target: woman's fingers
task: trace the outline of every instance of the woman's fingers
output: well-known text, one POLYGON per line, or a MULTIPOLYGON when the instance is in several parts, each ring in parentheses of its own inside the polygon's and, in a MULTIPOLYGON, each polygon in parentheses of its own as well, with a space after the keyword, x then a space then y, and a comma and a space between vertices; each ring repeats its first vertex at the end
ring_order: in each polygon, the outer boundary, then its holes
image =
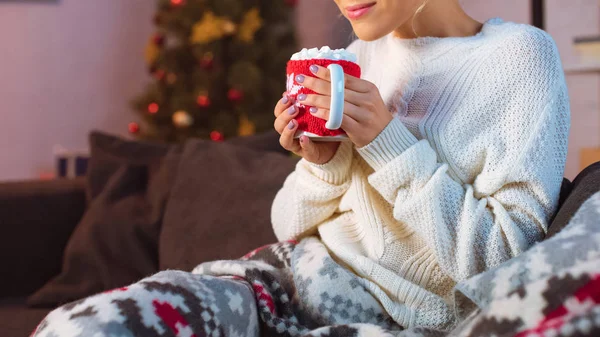
POLYGON ((283 148, 289 151, 296 153, 300 151, 301 147, 298 140, 294 138, 298 125, 298 122, 293 118, 286 126, 283 130, 280 137, 280 143, 283 148))
POLYGON ((319 157, 319 153, 313 141, 311 141, 309 137, 303 135, 303 136, 300 137, 299 142, 303 155, 303 157, 312 162, 318 161, 319 157))
POLYGON ((278 116, 287 109, 292 104, 292 100, 287 96, 287 93, 284 93, 282 98, 278 101, 274 109, 274 113, 275 117, 280 117, 278 116))
POLYGON ((359 93, 367 93, 371 91, 375 86, 371 82, 346 74, 345 77, 345 88, 359 93))
POLYGON ((297 96, 298 102, 305 105, 322 109, 329 109, 331 102, 331 97, 327 95, 309 94, 301 94, 297 96))
POLYGON ((369 97, 368 94, 364 93, 360 93, 349 89, 345 89, 344 100, 347 102, 357 106, 361 106, 362 103, 367 102, 369 97))
POLYGON ((281 135, 285 128, 289 123, 298 113, 298 109, 295 105, 291 105, 286 109, 282 112, 279 115, 275 120, 274 125, 275 130, 281 135))
MULTIPOLYGON (((355 121, 364 120, 366 116, 363 116, 364 112, 358 107, 348 102, 345 102, 344 107, 344 115, 342 121, 342 125, 345 119, 351 118, 355 121)), ((326 120, 329 120, 329 116, 330 112, 329 108, 320 108, 313 106, 308 109, 309 113, 318 118, 326 120)))
MULTIPOLYGON (((366 102, 368 102, 367 98, 367 94, 360 93, 354 92, 350 90, 345 90, 345 101, 344 112, 356 119, 360 121, 361 117, 358 113, 358 106, 366 102)), ((331 102, 331 96, 326 95, 310 94, 301 94, 297 96, 298 102, 311 107, 315 107, 319 109, 329 109, 331 102)))
POLYGON ((330 110, 329 109, 325 109, 314 107, 310 107, 307 111, 316 117, 325 120, 329 120, 329 114, 330 110))
MULTIPOLYGON (((351 75, 345 74, 345 88, 358 92, 362 93, 366 93, 370 91, 372 84, 369 82, 353 76, 351 75)), ((311 72, 318 78, 329 83, 331 82, 331 74, 328 68, 315 65, 311 65, 310 68, 311 72)))
POLYGON ((315 77, 301 75, 297 75, 295 79, 296 81, 306 88, 310 89, 315 92, 322 95, 331 95, 331 83, 322 79, 315 77))
POLYGON ((350 134, 354 134, 358 132, 360 132, 361 126, 360 128, 360 123, 355 119, 345 114, 343 119, 342 120, 341 128, 347 133, 350 134))
POLYGON ((364 121, 369 117, 365 115, 367 111, 351 103, 346 101, 345 103, 344 101, 344 117, 347 117, 359 122, 364 121))

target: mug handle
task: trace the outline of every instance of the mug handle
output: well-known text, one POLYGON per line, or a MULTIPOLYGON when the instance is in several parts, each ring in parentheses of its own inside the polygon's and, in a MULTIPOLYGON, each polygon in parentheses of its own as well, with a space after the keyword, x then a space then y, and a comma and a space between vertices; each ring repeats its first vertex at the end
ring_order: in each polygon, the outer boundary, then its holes
POLYGON ((329 117, 325 127, 330 130, 338 130, 341 126, 344 113, 344 106, 345 76, 343 68, 338 64, 332 63, 326 67, 330 70, 331 84, 331 99, 329 117))

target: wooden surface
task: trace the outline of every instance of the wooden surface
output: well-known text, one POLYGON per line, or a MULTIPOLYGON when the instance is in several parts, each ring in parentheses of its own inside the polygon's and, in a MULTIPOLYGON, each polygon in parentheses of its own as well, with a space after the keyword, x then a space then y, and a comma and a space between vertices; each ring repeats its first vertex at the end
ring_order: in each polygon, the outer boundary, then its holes
POLYGON ((592 164, 600 161, 600 148, 584 148, 581 150, 580 161, 580 170, 582 170, 588 166, 592 164))
POLYGON ((590 40, 577 42, 575 44, 575 49, 580 55, 580 62, 586 63, 595 62, 600 62, 600 41, 594 41, 590 40))

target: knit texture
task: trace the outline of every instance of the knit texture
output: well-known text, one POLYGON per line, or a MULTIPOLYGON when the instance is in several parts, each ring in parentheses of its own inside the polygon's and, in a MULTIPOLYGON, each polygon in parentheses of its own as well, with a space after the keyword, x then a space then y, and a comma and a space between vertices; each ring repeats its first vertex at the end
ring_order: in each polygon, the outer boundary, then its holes
MULTIPOLYGON (((300 94, 314 94, 315 92, 305 87, 296 81, 296 75, 302 75, 312 77, 316 76, 310 70, 310 65, 317 65, 326 67, 333 63, 338 64, 342 67, 345 73, 355 77, 361 77, 361 69, 357 64, 349 61, 341 60, 319 59, 312 59, 308 60, 290 60, 287 64, 287 90, 288 96, 294 100, 300 94)), ((314 116, 308 112, 309 106, 297 101, 298 113, 296 119, 299 131, 306 131, 317 135, 329 137, 342 135, 346 133, 342 129, 330 130, 325 127, 326 121, 320 118, 314 116)))
POLYGON ((521 253, 543 238, 557 206, 566 158, 570 116, 567 90, 558 50, 550 35, 531 26, 507 22, 497 18, 486 21, 480 33, 470 37, 400 39, 390 35, 373 42, 356 41, 348 48, 356 53, 365 79, 374 82, 395 119, 369 144, 356 150, 350 143, 343 143, 334 158, 324 165, 316 165, 302 159, 276 196, 272 208, 272 221, 277 238, 285 240, 317 234, 328 248, 349 270, 370 281, 370 289, 393 319, 404 327, 423 326, 447 329, 455 324, 451 291, 456 283, 496 266, 521 253))

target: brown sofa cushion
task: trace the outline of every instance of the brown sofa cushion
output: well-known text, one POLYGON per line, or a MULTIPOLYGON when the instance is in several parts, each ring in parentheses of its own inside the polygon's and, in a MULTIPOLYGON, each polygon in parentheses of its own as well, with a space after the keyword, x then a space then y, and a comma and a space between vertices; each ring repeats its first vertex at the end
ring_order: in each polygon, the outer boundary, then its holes
POLYGON ((68 302, 109 289, 124 286, 158 271, 158 240, 164 208, 179 159, 180 147, 128 141, 94 132, 90 137, 91 157, 88 175, 87 194, 90 205, 69 240, 65 249, 61 273, 28 298, 28 305, 38 307, 49 307, 68 302))
POLYGON ((240 137, 233 138, 226 141, 225 143, 252 149, 257 151, 272 152, 276 152, 282 154, 289 155, 288 151, 281 147, 279 140, 280 136, 275 130, 271 130, 263 133, 250 136, 240 137))
MULTIPOLYGON (((571 219, 587 199, 600 190, 600 162, 598 162, 589 166, 577 175, 570 187, 569 186, 567 195, 550 226, 547 234, 546 239, 551 238, 567 226, 571 219)), ((561 199, 564 197, 562 194, 561 199)))
POLYGON ((160 269, 176 269, 188 271, 201 262, 223 259, 237 258, 259 246, 276 241, 271 225, 270 216, 271 205, 276 194, 286 178, 294 169, 298 160, 278 153, 258 151, 225 143, 188 142, 183 150, 182 159, 166 210, 160 237, 159 252, 160 269))
MULTIPOLYGON (((28 298, 28 305, 35 307, 52 307, 109 289, 120 287, 134 282, 159 270, 158 244, 165 208, 182 157, 182 146, 121 140, 123 139, 96 132, 90 135, 91 156, 86 189, 89 206, 80 222, 69 239, 64 254, 61 273, 28 298)), ((253 154, 254 158, 267 158, 267 162, 280 161, 284 164, 290 162, 289 156, 276 153, 285 152, 279 145, 277 132, 273 131, 253 136, 233 139, 225 143, 215 143, 210 141, 194 140, 186 148, 188 154, 182 167, 184 173, 200 176, 209 176, 219 174, 216 180, 211 178, 205 183, 236 181, 239 172, 244 172, 243 163, 237 162, 238 169, 220 170, 213 165, 204 165, 203 159, 193 158, 196 154, 203 158, 219 157, 220 163, 237 160, 226 156, 234 156, 238 153, 253 154), (206 149, 196 153, 193 149, 206 149), (205 166, 208 171, 204 174, 205 166)), ((192 199, 204 200, 213 198, 214 188, 195 185, 194 189, 188 189, 192 199)), ((270 208, 258 197, 258 204, 245 206, 251 212, 263 214, 270 208)), ((273 236, 268 225, 263 233, 255 235, 256 242, 273 241, 273 236)), ((267 193, 281 186, 282 180, 276 174, 274 181, 262 184, 267 186, 267 193)), ((205 221, 203 213, 194 213, 192 220, 210 222, 210 217, 205 221)), ((186 188, 186 179, 182 179, 178 185, 186 188)), ((214 251, 213 246, 203 248, 207 251, 214 251)), ((184 244, 195 244, 186 240, 184 244)), ((244 161, 247 156, 239 157, 244 161)))

